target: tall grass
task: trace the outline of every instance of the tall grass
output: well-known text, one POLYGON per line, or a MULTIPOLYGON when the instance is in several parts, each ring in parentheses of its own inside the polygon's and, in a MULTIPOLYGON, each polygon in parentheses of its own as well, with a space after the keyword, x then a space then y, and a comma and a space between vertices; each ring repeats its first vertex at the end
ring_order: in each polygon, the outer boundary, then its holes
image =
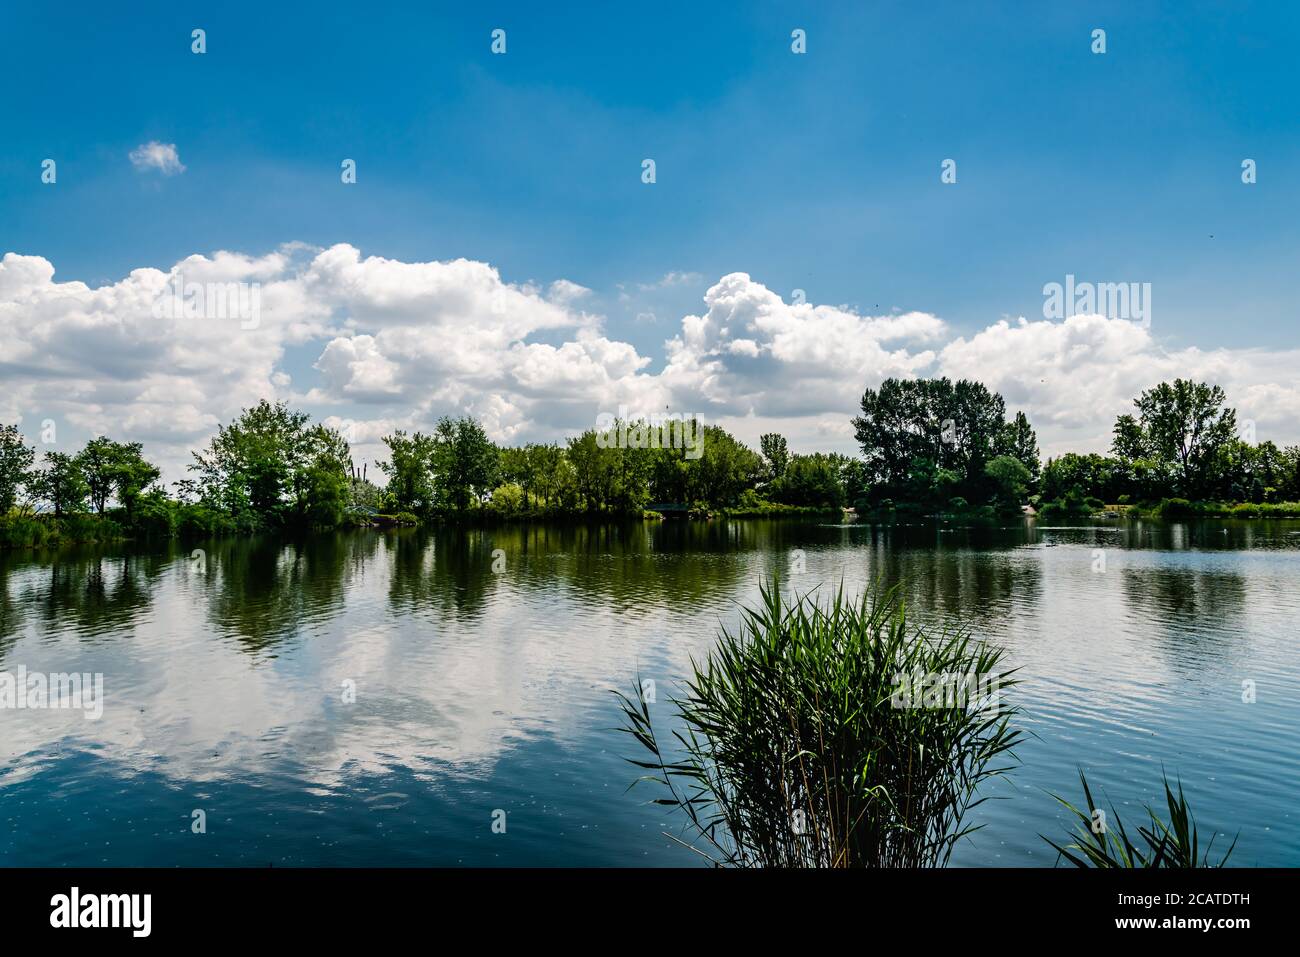
POLYGON ((984 675, 1008 688, 1015 680, 997 671, 1003 652, 978 643, 962 631, 929 632, 908 622, 904 602, 896 589, 846 601, 842 590, 824 605, 807 596, 786 603, 774 587, 767 587, 758 608, 745 610, 737 633, 722 630, 718 644, 703 663, 695 663, 683 697, 673 701, 678 727, 666 748, 653 727, 649 705, 638 689, 633 697, 620 694, 625 730, 645 748, 647 759, 632 761, 664 789, 657 801, 684 814, 682 842, 718 865, 796 867, 924 867, 945 865, 957 840, 975 829, 962 824, 966 812, 983 801, 975 792, 984 781, 1006 771, 1020 733, 1009 724, 1015 709, 1000 707, 997 695, 978 695, 965 707, 927 706, 899 695, 900 675, 984 675))
POLYGON ((1149 821, 1132 836, 1111 803, 1109 820, 1100 815, 1084 773, 1079 771, 1087 811, 1081 810, 1059 796, 1052 795, 1078 818, 1072 842, 1063 846, 1048 838, 1043 838, 1059 852, 1060 858, 1080 868, 1126 869, 1133 868, 1215 868, 1224 866, 1236 845, 1236 839, 1218 861, 1210 862, 1214 837, 1201 850, 1201 838, 1179 781, 1176 795, 1165 777, 1163 781, 1169 821, 1162 820, 1150 805, 1145 808, 1149 821))

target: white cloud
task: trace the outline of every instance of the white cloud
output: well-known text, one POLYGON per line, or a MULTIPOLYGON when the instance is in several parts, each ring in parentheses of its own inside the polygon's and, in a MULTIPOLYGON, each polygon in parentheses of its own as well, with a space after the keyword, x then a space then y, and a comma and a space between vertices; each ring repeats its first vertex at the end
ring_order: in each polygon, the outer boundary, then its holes
POLYGON ((157 170, 167 177, 184 172, 186 168, 180 161, 175 144, 166 144, 156 141, 151 141, 137 147, 129 153, 129 158, 136 169, 142 171, 157 170))
POLYGON ((851 418, 864 388, 890 376, 945 375, 980 379, 1030 416, 1045 452, 1105 449, 1114 419, 1142 389, 1177 375, 1221 383, 1242 416, 1256 421, 1258 438, 1289 442, 1299 439, 1300 391, 1294 374, 1300 351, 1166 349, 1141 325, 1097 316, 1077 316, 1065 321, 997 322, 971 335, 955 336, 941 319, 923 311, 868 317, 835 305, 791 304, 744 273, 727 274, 706 291, 701 314, 685 316, 664 347, 663 367, 607 330, 604 319, 581 309, 586 289, 561 278, 546 285, 508 283, 488 264, 466 260, 412 263, 371 256, 343 243, 320 251, 291 243, 264 257, 228 252, 186 258, 167 271, 139 268, 117 283, 97 288, 56 281, 53 264, 39 256, 5 255, 0 270, 0 422, 20 421, 33 437, 46 417, 59 423, 60 441, 75 445, 94 432, 145 443, 174 480, 217 425, 262 398, 284 398, 351 432, 359 461, 381 457, 380 437, 393 428, 428 429, 441 414, 476 414, 499 441, 554 439, 592 425, 598 412, 615 410, 695 412, 726 425, 750 443, 770 429, 785 432, 795 448, 853 450, 851 418), (257 329, 244 329, 237 320, 158 318, 152 302, 178 276, 187 282, 259 283, 262 307, 257 329))
POLYGON ((697 285, 704 281, 704 276, 697 272, 677 271, 670 271, 654 283, 638 283, 639 288, 644 291, 669 288, 686 285, 697 285))

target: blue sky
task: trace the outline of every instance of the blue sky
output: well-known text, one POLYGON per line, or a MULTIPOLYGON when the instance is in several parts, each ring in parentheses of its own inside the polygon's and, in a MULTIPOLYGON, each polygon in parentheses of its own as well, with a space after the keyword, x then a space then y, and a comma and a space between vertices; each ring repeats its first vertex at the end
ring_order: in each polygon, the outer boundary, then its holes
MULTIPOLYGON (((418 263, 464 257, 493 264, 507 282, 569 280, 589 288, 607 333, 663 365, 663 343, 718 278, 739 270, 786 299, 798 287, 812 300, 873 315, 918 310, 942 317, 955 334, 972 334, 1005 316, 1042 317, 1042 285, 1065 277, 1153 284, 1153 334, 1164 348, 1292 348, 1295 344, 1300 152, 1295 54, 1300 36, 1300 6, 1292 4, 709 4, 313 4, 301 7, 237 3, 72 6, 14 5, 0 37, 0 78, 9 92, 0 108, 0 249, 49 259, 59 281, 113 284, 141 266, 166 270, 185 256, 225 249, 262 256, 290 240, 418 263), (149 140, 175 144, 186 172, 176 176, 140 175, 126 155, 149 140), (1258 183, 1242 185, 1239 166, 1247 156, 1258 163, 1258 183), (40 183, 40 162, 58 160, 58 186, 40 183), (490 53, 490 31, 507 30, 507 55, 490 53), (358 183, 340 184, 342 159, 357 160, 358 183), (207 54, 190 53, 192 28, 207 30, 207 54), (807 54, 790 52, 791 29, 807 30, 807 54), (940 183, 940 162, 956 159, 958 183, 940 183), (1090 32, 1106 29, 1107 53, 1092 54, 1090 32), (641 183, 641 160, 656 160, 657 183, 641 183), (642 290, 674 271, 687 281, 642 290)), ((321 350, 303 343, 288 348, 284 367, 299 377, 321 350)))

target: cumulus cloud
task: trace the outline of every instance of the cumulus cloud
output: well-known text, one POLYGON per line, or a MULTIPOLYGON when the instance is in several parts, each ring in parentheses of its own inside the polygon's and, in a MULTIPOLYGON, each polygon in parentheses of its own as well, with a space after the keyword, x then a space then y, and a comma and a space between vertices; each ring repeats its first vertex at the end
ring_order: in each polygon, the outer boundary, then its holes
POLYGON ((224 252, 187 257, 167 271, 140 268, 106 287, 56 281, 54 265, 43 257, 5 254, 0 271, 0 422, 20 421, 33 437, 47 417, 59 423, 61 443, 78 443, 95 432, 146 443, 173 480, 216 427, 259 399, 287 399, 349 434, 360 461, 381 457, 380 437, 395 428, 427 429, 443 414, 475 414, 498 441, 552 440, 591 426, 602 410, 695 412, 727 426, 751 443, 764 431, 783 431, 796 449, 854 449, 850 421, 864 388, 889 377, 945 375, 980 379, 1030 416, 1045 452, 1105 449, 1112 423, 1137 393, 1163 379, 1188 375, 1222 384, 1242 417, 1256 420, 1258 437, 1296 441, 1300 394, 1294 375, 1300 353, 1242 349, 1166 351, 1149 330, 1128 321, 1078 315, 1064 321, 999 321, 972 334, 958 335, 940 318, 923 310, 871 316, 828 304, 789 303, 744 272, 723 276, 706 291, 701 312, 683 317, 659 357, 644 355, 583 308, 590 291, 561 277, 542 284, 507 282, 491 265, 477 261, 407 262, 366 255, 347 244, 320 250, 289 243, 266 256, 224 252), (231 319, 155 309, 157 300, 179 282, 207 287, 242 282, 260 290, 261 316, 254 329, 231 319))
POLYGON ((1133 398, 1142 391, 1161 381, 1180 377, 1212 382, 1223 387, 1240 418, 1255 421, 1257 438, 1286 443, 1300 439, 1300 387, 1294 372, 1300 362, 1300 350, 1163 348, 1150 329, 1133 322, 1096 315, 1077 315, 1061 321, 1000 321, 967 338, 962 336, 947 344, 938 356, 937 370, 951 377, 976 378, 1003 394, 1010 406, 1024 410, 1037 428, 1044 453, 1108 449, 1115 416, 1133 410, 1133 398))
POLYGON ((177 149, 175 144, 166 144, 156 141, 150 141, 135 148, 129 155, 130 160, 137 170, 144 171, 156 170, 166 176, 171 176, 184 172, 186 168, 180 161, 177 149))

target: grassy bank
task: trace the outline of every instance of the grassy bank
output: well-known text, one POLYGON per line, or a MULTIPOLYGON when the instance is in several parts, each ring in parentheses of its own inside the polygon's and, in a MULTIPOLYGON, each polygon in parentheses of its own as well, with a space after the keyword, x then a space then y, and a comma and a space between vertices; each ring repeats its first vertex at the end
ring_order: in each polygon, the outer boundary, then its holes
POLYGON ((56 518, 52 516, 11 514, 0 518, 0 548, 26 548, 53 547, 62 545, 104 543, 124 540, 128 537, 121 525, 110 519, 87 515, 78 515, 56 518))

